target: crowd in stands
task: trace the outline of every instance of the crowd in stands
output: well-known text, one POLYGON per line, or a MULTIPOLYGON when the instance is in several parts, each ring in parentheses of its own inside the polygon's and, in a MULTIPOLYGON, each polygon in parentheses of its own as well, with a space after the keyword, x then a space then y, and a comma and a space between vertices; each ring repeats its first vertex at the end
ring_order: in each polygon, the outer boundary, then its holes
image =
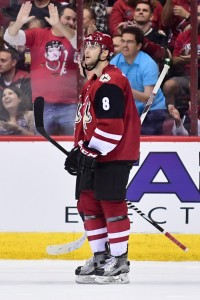
MULTIPOLYGON (((34 0, 30 1, 20 0, 2 0, 0 14, 0 135, 39 135, 34 127, 33 105, 35 98, 42 95, 45 99, 44 120, 45 129, 49 135, 73 135, 78 99, 78 76, 79 72, 88 79, 91 74, 82 68, 75 58, 82 50, 77 48, 77 5, 76 0, 34 0)), ((130 82, 134 99, 140 116, 151 94, 165 63, 170 64, 170 69, 161 87, 156 95, 152 105, 142 125, 141 135, 179 135, 186 136, 190 135, 191 129, 190 109, 191 111, 190 93, 191 29, 190 0, 95 0, 83 0, 83 32, 85 37, 97 31, 111 35, 114 45, 114 53, 110 63, 121 69, 130 82)), ((199 63, 200 57, 200 0, 197 0, 198 4, 197 19, 198 23, 197 50, 199 63)), ((200 78, 198 73, 198 88, 200 92, 200 78)), ((198 121, 198 135, 200 135, 200 121, 198 121)), ((200 95, 199 91, 197 101, 199 105, 200 95)))

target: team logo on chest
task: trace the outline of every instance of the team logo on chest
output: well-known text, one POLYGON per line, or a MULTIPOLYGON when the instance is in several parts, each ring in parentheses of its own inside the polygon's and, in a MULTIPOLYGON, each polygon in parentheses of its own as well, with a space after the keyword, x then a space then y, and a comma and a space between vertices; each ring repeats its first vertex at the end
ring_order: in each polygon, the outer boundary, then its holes
POLYGON ((91 103, 89 101, 85 103, 84 111, 83 120, 83 130, 86 131, 87 129, 87 124, 92 122, 92 116, 90 112, 91 103))
POLYGON ((79 102, 77 108, 76 116, 75 121, 75 123, 79 123, 80 122, 82 118, 81 113, 82 104, 83 103, 79 102))
POLYGON ((107 82, 111 80, 111 78, 109 74, 104 74, 100 77, 99 81, 103 82, 107 82))

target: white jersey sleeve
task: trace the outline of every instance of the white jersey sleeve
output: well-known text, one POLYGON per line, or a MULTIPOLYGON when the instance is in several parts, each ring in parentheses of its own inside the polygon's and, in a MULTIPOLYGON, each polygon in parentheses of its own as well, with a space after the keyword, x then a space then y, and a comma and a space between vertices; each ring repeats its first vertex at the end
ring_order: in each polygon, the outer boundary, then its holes
POLYGON ((8 31, 8 28, 7 28, 4 35, 4 40, 9 43, 9 44, 14 45, 24 46, 26 43, 26 36, 24 31, 23 30, 19 30, 18 34, 14 36, 10 35, 8 31))

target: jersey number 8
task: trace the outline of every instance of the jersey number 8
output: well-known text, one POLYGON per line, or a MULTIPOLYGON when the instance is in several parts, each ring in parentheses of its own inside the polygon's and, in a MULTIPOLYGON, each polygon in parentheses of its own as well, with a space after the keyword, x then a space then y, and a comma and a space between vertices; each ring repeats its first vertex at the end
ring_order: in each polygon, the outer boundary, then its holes
POLYGON ((104 97, 102 100, 103 109, 107 111, 107 109, 108 111, 110 107, 109 98, 108 97, 104 97))

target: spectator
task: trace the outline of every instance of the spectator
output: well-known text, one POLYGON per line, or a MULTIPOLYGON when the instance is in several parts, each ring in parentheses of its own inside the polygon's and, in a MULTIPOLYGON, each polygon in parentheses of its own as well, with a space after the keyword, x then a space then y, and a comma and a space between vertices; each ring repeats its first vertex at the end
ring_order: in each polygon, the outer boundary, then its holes
POLYGON ((36 17, 34 18, 27 23, 26 29, 39 28, 45 28, 46 26, 45 27, 45 22, 43 20, 39 19, 36 17))
MULTIPOLYGON (((158 67, 154 60, 147 54, 141 51, 142 46, 144 37, 143 33, 140 28, 134 27, 128 27, 122 30, 122 48, 121 53, 117 54, 110 62, 120 68, 125 75, 129 80, 132 90, 133 95, 139 114, 141 115, 146 103, 150 96, 157 81, 159 73, 158 67)), ((156 95, 152 105, 142 125, 142 135, 161 135, 163 123, 168 113, 165 103, 165 98, 160 88, 156 95)))
POLYGON ((87 35, 92 34, 97 30, 96 23, 96 15, 94 11, 94 10, 87 6, 85 6, 83 10, 83 21, 84 35, 87 36, 87 35))
MULTIPOLYGON (((30 3, 32 3, 32 7, 30 13, 31 16, 35 16, 35 17, 45 23, 45 27, 50 27, 50 24, 46 21, 45 17, 49 17, 48 5, 51 3, 52 3, 58 7, 60 7, 60 5, 57 1, 51 0, 34 0, 30 3)), ((21 4, 17 4, 19 5, 16 5, 4 8, 2 10, 5 16, 7 16, 13 21, 15 21, 19 12, 20 8, 21 8, 21 4)))
POLYGON ((8 87, 3 90, 2 97, 0 103, 0 135, 34 135, 34 118, 33 111, 28 110, 25 99, 21 90, 15 86, 11 86, 13 87, 8 87))
POLYGON ((0 98, 2 95, 2 91, 5 87, 18 86, 23 92, 28 102, 28 109, 32 110, 32 95, 30 77, 29 73, 25 71, 18 69, 19 55, 18 51, 13 48, 14 49, 8 48, 10 49, 4 49, 0 50, 0 98))
MULTIPOLYGON (((173 70, 174 77, 170 78, 164 83, 163 87, 163 91, 165 95, 167 104, 179 105, 183 105, 186 101, 186 105, 190 99, 190 71, 191 49, 191 29, 183 32, 179 34, 176 40, 172 58, 173 70)), ((200 15, 198 15, 198 46, 197 50, 198 56, 198 89, 200 89, 200 15)), ((198 5, 198 14, 200 14, 200 5, 198 5)))
POLYGON ((117 35, 112 38, 114 47, 114 55, 115 55, 121 52, 121 45, 122 47, 121 40, 121 35, 117 35))
POLYGON ((62 19, 62 24, 63 22, 64 26, 68 27, 67 32, 67 37, 70 42, 75 49, 77 48, 77 30, 76 32, 77 19, 75 7, 71 4, 66 4, 68 5, 62 5, 58 11, 59 13, 60 18, 62 19))
MULTIPOLYGON (((109 31, 112 36, 114 36, 118 34, 118 25, 123 22, 132 21, 133 21, 135 8, 137 3, 137 0, 118 0, 114 3, 109 19, 109 31)), ((161 27, 161 19, 162 5, 156 0, 152 0, 151 2, 154 8, 154 11, 152 19, 152 26, 158 29, 162 28, 161 27)))
POLYGON ((175 41, 179 33, 184 31, 184 29, 188 26, 190 17, 190 0, 166 0, 166 2, 163 8, 161 16, 162 21, 162 25, 166 28, 170 29, 169 30, 168 35, 169 33, 169 42, 168 40, 170 52, 173 52, 175 41))
POLYGON ((140 28, 144 33, 144 44, 142 50, 148 54, 159 64, 160 70, 163 68, 164 61, 166 57, 171 57, 171 54, 167 47, 168 42, 166 34, 162 31, 154 28, 153 29, 151 21, 153 14, 153 5, 143 0, 138 2, 135 8, 134 17, 134 19, 131 23, 131 21, 119 24, 119 29, 128 26, 136 26, 140 28))
POLYGON ((46 102, 44 113, 44 123, 47 133, 51 135, 73 135, 74 129, 74 125, 77 103, 77 66, 74 62, 74 54, 75 50, 72 46, 68 39, 72 38, 74 35, 74 30, 68 27, 66 17, 66 7, 63 6, 59 17, 57 7, 52 4, 49 5, 49 13, 50 17, 46 19, 53 28, 34 28, 23 31, 19 29, 33 18, 29 15, 32 5, 30 2, 26 2, 21 8, 16 21, 5 33, 5 38, 14 44, 25 45, 30 48, 31 58, 31 80, 33 95, 33 99, 39 96, 43 96, 46 102))
MULTIPOLYGON (((173 120, 172 126, 173 126, 171 130, 172 134, 176 136, 188 136, 189 134, 188 129, 185 128, 186 127, 188 128, 188 123, 185 122, 187 121, 188 114, 183 113, 182 117, 179 111, 174 105, 170 104, 169 106, 168 104, 168 109, 169 113, 173 120), (186 126, 185 124, 186 123, 186 126)), ((200 124, 198 119, 198 129, 200 129, 199 126, 200 124)))
MULTIPOLYGON (((20 53, 23 58, 23 61, 22 66, 23 70, 30 72, 31 60, 30 49, 25 46, 16 46, 17 49, 20 53)), ((26 25, 25 23, 24 29, 39 28, 44 28, 46 27, 44 21, 40 19, 34 18, 31 20, 26 25)))
POLYGON ((107 20, 107 11, 105 5, 104 6, 103 1, 93 0, 84 0, 83 3, 88 6, 92 9, 94 10, 96 17, 96 26, 97 30, 106 33, 108 31, 107 20))
POLYGON ((60 15, 63 15, 63 17, 65 20, 65 26, 66 26, 72 29, 73 30, 77 29, 76 28, 77 21, 76 12, 74 6, 70 4, 65 4, 67 5, 62 5, 59 9, 60 15))

